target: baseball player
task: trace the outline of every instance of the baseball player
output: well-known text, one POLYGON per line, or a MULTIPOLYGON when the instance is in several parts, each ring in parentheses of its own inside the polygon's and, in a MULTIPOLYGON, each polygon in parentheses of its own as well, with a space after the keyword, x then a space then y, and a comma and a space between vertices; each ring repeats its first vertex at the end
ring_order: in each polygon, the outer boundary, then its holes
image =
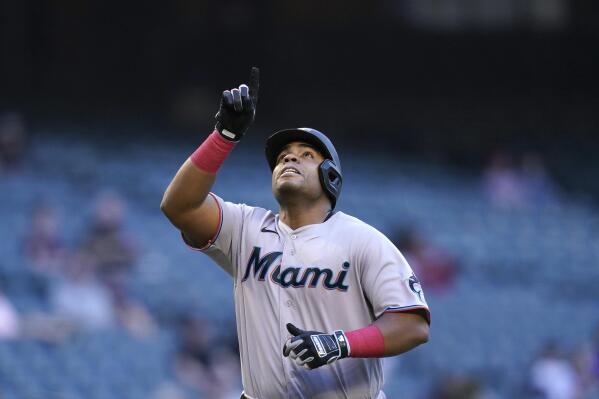
POLYGON ((381 233, 364 222, 334 209, 341 191, 343 176, 339 157, 331 141, 321 132, 308 128, 286 129, 275 133, 266 140, 266 158, 272 174, 272 191, 280 207, 278 214, 262 208, 228 202, 210 191, 220 166, 242 138, 254 120, 259 88, 259 70, 252 67, 249 84, 223 92, 214 131, 184 163, 167 188, 161 204, 162 211, 181 232, 185 243, 209 256, 233 278, 236 316, 242 371, 243 399, 333 399, 342 398, 385 399, 381 358, 400 354, 428 341, 430 316, 420 283, 398 249, 381 233))

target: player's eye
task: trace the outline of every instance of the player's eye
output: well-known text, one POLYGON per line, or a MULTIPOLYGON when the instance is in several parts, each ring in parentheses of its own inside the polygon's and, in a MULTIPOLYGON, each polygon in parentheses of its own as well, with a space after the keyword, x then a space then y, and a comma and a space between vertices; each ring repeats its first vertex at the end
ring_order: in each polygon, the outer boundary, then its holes
POLYGON ((311 153, 313 152, 307 151, 305 152, 304 152, 303 156, 306 157, 314 158, 314 155, 311 153))
POLYGON ((285 152, 281 153, 277 159, 277 163, 280 163, 287 154, 288 153, 283 153, 285 152))

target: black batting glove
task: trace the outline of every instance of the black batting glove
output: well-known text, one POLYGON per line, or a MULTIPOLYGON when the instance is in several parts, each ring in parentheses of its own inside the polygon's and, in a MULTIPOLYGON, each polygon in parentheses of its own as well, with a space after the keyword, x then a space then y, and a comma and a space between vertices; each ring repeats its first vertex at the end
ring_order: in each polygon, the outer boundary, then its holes
POLYGON ((283 351, 284 356, 289 357, 298 365, 310 369, 314 369, 331 363, 335 361, 349 356, 349 347, 346 336, 342 330, 337 330, 331 334, 314 331, 305 331, 298 328, 289 322, 286 329, 294 336, 287 340, 284 346, 283 351))
POLYGON ((229 90, 225 90, 222 95, 219 110, 215 117, 217 121, 215 128, 225 139, 236 142, 240 140, 254 120, 255 116, 256 105, 258 100, 259 80, 259 68, 252 67, 250 75, 249 87, 243 84, 236 88, 229 90))

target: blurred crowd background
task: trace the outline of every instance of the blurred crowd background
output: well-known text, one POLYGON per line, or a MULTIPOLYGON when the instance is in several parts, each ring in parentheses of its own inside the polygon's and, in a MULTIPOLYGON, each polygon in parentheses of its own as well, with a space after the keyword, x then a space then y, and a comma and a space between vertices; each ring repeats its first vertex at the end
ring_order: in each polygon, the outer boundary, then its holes
POLYGON ((0 0, 0 399, 72 398, 233 399, 241 392, 231 279, 206 257, 187 249, 158 208, 163 192, 178 167, 212 129, 221 91, 243 83, 252 65, 261 67, 261 89, 256 122, 220 172, 214 191, 228 200, 276 209, 263 150, 264 138, 279 128, 309 126, 327 132, 339 149, 344 171, 344 189, 337 208, 375 226, 396 243, 422 281, 432 313, 431 342, 407 354, 385 361, 387 397, 417 399, 599 399, 599 3, 588 0, 495 0, 257 1, 227 0, 219 2, 179 0, 169 2, 0 0))

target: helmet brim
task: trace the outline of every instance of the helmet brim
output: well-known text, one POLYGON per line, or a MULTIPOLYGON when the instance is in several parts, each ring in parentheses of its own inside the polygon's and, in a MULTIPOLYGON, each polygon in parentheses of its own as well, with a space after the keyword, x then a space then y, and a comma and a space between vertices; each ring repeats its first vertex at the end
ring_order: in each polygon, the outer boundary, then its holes
POLYGON ((328 148, 334 148, 329 139, 323 134, 313 129, 303 128, 297 128, 293 129, 286 129, 276 132, 267 139, 265 148, 266 156, 271 172, 276 165, 278 156, 285 146, 292 142, 303 142, 313 147, 320 152, 323 157, 334 162, 340 170, 339 159, 337 153, 332 153, 328 148))

